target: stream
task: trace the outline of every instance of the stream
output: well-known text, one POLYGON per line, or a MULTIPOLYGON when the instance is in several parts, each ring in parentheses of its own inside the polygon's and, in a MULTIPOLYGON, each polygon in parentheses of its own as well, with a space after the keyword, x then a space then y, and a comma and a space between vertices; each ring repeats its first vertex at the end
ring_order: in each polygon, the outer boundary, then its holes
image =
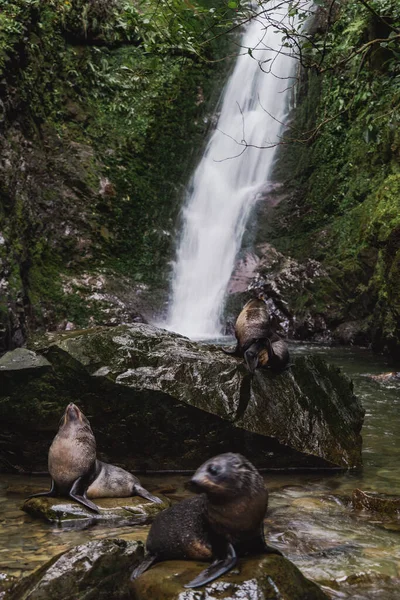
MULTIPOLYGON (((363 434, 363 471, 355 473, 271 473, 264 476, 270 493, 270 506, 265 523, 267 539, 299 567, 306 576, 322 585, 332 598, 363 600, 373 598, 392 600, 399 597, 400 573, 400 519, 379 518, 374 515, 352 511, 349 505, 349 497, 355 488, 400 495, 400 472, 398 465, 400 451, 399 384, 385 384, 372 381, 367 376, 392 370, 383 358, 373 356, 369 351, 357 348, 334 348, 293 343, 291 350, 293 355, 312 351, 322 355, 330 362, 340 366, 353 380, 356 394, 362 399, 366 412, 363 434)), ((73 546, 104 537, 145 540, 149 528, 145 526, 129 527, 94 526, 85 530, 61 529, 34 519, 20 510, 23 500, 31 493, 48 488, 48 478, 6 475, 0 475, 0 575, 19 576, 28 574, 53 556, 73 546)), ((182 488, 188 477, 170 476, 141 477, 142 484, 154 493, 164 493, 173 500, 179 500, 189 493, 182 488)))

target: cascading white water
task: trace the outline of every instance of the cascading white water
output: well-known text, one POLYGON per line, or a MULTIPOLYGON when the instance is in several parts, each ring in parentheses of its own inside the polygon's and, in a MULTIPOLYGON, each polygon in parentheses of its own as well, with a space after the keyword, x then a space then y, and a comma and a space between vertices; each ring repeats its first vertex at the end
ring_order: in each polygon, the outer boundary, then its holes
POLYGON ((270 21, 288 24, 288 2, 277 2, 272 10, 269 2, 268 22, 262 16, 251 21, 242 37, 241 46, 246 52, 240 55, 223 93, 219 120, 191 182, 191 193, 184 208, 183 229, 178 250, 173 282, 172 297, 166 328, 193 338, 215 337, 220 334, 221 325, 220 320, 225 295, 248 218, 259 191, 267 183, 276 148, 260 149, 256 147, 272 146, 279 140, 288 106, 288 95, 293 82, 292 76, 296 61, 288 53, 287 48, 281 48, 282 34, 270 21))

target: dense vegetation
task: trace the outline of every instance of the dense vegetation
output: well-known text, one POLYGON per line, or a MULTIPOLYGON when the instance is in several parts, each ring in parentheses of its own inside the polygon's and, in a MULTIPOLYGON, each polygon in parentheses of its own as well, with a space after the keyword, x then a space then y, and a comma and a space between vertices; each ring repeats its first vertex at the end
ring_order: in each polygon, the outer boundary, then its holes
POLYGON ((358 321, 359 340, 373 342, 375 348, 400 357, 400 136, 399 132, 400 72, 400 4, 395 0, 378 0, 365 3, 360 0, 344 0, 340 2, 327 3, 321 8, 312 35, 312 43, 304 44, 302 78, 294 120, 286 135, 286 144, 282 149, 276 172, 277 177, 286 184, 291 198, 281 205, 273 224, 262 230, 261 237, 268 237, 282 251, 302 260, 311 257, 320 261, 328 274, 297 299, 297 310, 311 309, 324 315, 330 328, 346 321, 358 321))
MULTIPOLYGON (((113 321, 108 313, 110 302, 97 291, 116 291, 117 304, 122 295, 159 303, 157 290, 165 290, 183 190, 205 138, 211 108, 216 102, 222 75, 229 69, 230 37, 226 35, 249 17, 247 4, 229 0, 2 0, 0 16, 0 155, 0 300, 1 344, 4 348, 23 343, 28 327, 65 327, 69 320, 76 326, 113 321)), ((303 261, 310 257, 321 262, 325 274, 293 299, 293 312, 322 314, 330 329, 347 322, 357 322, 361 341, 373 341, 375 348, 397 354, 399 347, 400 174, 399 170, 400 10, 397 0, 318 0, 317 18, 308 33, 300 32, 293 19, 306 14, 304 1, 289 3, 292 25, 273 24, 282 31, 283 45, 296 51, 301 65, 297 106, 278 160, 276 178, 284 182, 287 199, 278 206, 275 217, 261 223, 257 242, 271 241, 281 251, 303 261)), ((126 320, 142 309, 131 302, 126 320)), ((270 8, 258 1, 255 12, 270 8)))
POLYGON ((88 273, 99 272, 129 275, 131 287, 137 282, 165 284, 166 265, 172 254, 172 236, 184 185, 196 152, 201 148, 207 126, 208 102, 216 80, 226 68, 226 62, 213 64, 213 60, 226 54, 226 38, 220 37, 203 47, 204 39, 216 37, 217 23, 222 23, 231 10, 224 2, 211 3, 206 0, 193 4, 176 1, 90 0, 9 0, 0 2, 0 68, 3 78, 0 91, 2 141, 0 150, 2 157, 0 192, 1 243, 0 248, 2 292, 1 307, 5 345, 21 344, 27 325, 53 327, 69 320, 80 326, 88 324, 90 316, 100 323, 102 305, 84 290, 88 273))

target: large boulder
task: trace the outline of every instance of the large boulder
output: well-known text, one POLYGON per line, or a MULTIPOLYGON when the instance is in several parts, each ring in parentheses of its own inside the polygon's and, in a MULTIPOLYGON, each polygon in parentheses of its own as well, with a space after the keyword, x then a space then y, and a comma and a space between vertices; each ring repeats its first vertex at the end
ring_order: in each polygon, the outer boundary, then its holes
POLYGON ((193 469, 210 456, 226 451, 242 452, 259 467, 328 467, 355 468, 361 464, 361 429, 364 412, 359 400, 354 396, 351 382, 335 367, 329 365, 320 357, 309 355, 296 358, 291 368, 280 374, 258 370, 252 378, 240 359, 225 355, 218 346, 195 343, 179 335, 146 324, 136 324, 53 335, 51 339, 36 345, 36 351, 51 363, 52 369, 41 377, 34 377, 28 382, 17 372, 7 379, 0 400, 0 417, 3 431, 0 435, 4 460, 34 470, 45 467, 48 447, 56 431, 59 419, 67 403, 71 401, 78 403, 90 420, 102 459, 136 469, 193 469))
POLYGON ((141 542, 118 539, 106 539, 77 546, 62 554, 55 557, 14 587, 11 594, 6 596, 7 600, 50 600, 54 598, 58 600, 100 600, 127 600, 131 598, 138 600, 214 600, 221 598, 256 600, 264 598, 271 600, 327 600, 325 593, 314 583, 304 577, 297 567, 285 558, 274 555, 256 556, 239 560, 236 568, 216 581, 196 591, 186 590, 183 586, 208 565, 204 563, 189 561, 168 561, 157 565, 133 582, 129 582, 130 575, 134 567, 143 557, 143 546, 141 542))
POLYGON ((131 583, 131 597, 135 600, 199 600, 217 600, 221 598, 228 598, 232 600, 258 600, 262 599, 275 600, 328 600, 328 596, 314 583, 304 577, 298 568, 288 560, 283 557, 275 555, 249 557, 238 561, 238 565, 234 569, 215 581, 202 588, 194 590, 185 589, 184 585, 198 575, 205 567, 204 563, 184 561, 168 561, 156 565, 131 583))

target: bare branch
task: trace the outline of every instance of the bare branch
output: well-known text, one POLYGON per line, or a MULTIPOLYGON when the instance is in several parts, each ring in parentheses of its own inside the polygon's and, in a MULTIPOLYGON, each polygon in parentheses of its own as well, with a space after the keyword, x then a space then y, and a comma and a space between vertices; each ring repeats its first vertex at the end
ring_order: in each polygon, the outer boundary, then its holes
POLYGON ((345 58, 339 61, 334 65, 326 67, 325 69, 322 69, 318 72, 323 73, 330 70, 334 70, 345 65, 356 56, 362 53, 369 48, 374 45, 382 42, 386 43, 389 41, 391 42, 395 40, 400 39, 400 33, 390 38, 377 38, 366 43, 361 46, 355 50, 349 55, 345 58))

